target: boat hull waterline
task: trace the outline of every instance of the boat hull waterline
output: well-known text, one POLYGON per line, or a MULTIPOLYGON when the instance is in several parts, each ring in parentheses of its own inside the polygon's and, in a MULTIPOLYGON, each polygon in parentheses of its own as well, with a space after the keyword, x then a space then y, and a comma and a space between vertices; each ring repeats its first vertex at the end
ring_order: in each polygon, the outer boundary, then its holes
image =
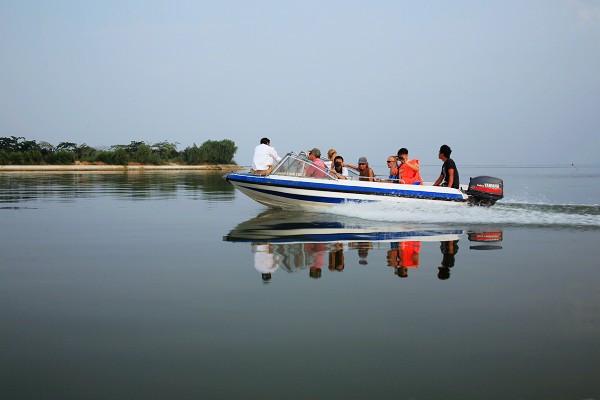
POLYGON ((351 181, 324 181, 307 178, 305 179, 288 177, 284 179, 273 177, 266 177, 243 173, 230 173, 225 178, 238 190, 254 200, 269 207, 289 209, 310 209, 335 206, 342 203, 353 202, 408 202, 417 200, 422 201, 444 201, 455 204, 466 203, 468 199, 467 195, 456 189, 419 185, 406 185, 391 183, 386 183, 351 181))

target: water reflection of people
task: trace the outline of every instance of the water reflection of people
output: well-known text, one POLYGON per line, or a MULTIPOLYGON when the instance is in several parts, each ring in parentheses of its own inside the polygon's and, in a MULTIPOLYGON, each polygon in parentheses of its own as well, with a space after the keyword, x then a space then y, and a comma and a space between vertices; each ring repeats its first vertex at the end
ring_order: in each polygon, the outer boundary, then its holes
POLYGON ((421 247, 421 242, 415 241, 406 241, 408 242, 391 243, 391 247, 388 251, 387 258, 388 266, 394 267, 394 273, 399 277, 404 278, 408 277, 408 268, 418 268, 420 251, 421 247))
POLYGON ((368 263, 367 258, 369 250, 373 248, 373 246, 372 242, 353 242, 355 243, 350 243, 350 248, 352 249, 356 249, 358 250, 359 262, 360 265, 367 265, 368 263))
POLYGON ((326 247, 326 243, 321 242, 319 243, 305 243, 305 249, 307 256, 307 265, 309 269, 309 276, 316 279, 321 277, 325 254, 327 249, 326 247))
POLYGON ((441 242, 440 249, 443 255, 440 268, 438 266, 438 279, 443 280, 449 279, 450 275, 450 268, 454 267, 455 261, 455 255, 458 251, 459 247, 458 244, 458 240, 453 241, 447 241, 441 242))
POLYGON ((390 243, 390 250, 388 250, 387 255, 387 262, 388 266, 393 267, 395 272, 399 266, 400 268, 400 262, 399 243, 395 242, 394 243, 390 243))
POLYGON ((417 241, 408 241, 399 243, 399 248, 400 264, 397 270, 397 276, 404 278, 408 276, 408 268, 418 268, 419 264, 419 258, 421 246, 421 242, 417 241))
POLYGON ((345 268, 344 253, 344 248, 342 243, 335 243, 329 253, 329 260, 328 269, 331 271, 341 271, 345 268))
POLYGON ((278 255, 273 254, 273 248, 271 244, 267 243, 252 243, 252 250, 254 254, 254 263, 255 269, 261 273, 262 280, 267 283, 272 277, 272 273, 276 271, 279 267, 279 259, 278 255))

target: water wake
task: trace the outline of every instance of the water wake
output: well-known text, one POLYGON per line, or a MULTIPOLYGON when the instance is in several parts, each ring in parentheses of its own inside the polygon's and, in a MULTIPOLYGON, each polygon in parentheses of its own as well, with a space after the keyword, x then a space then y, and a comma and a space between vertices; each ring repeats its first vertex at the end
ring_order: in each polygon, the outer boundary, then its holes
POLYGON ((327 211, 331 213, 351 217, 377 221, 442 224, 496 224, 509 226, 549 226, 600 229, 600 205, 565 205, 513 203, 505 204, 500 203, 493 207, 481 207, 467 206, 463 204, 437 202, 433 204, 424 204, 415 202, 394 204, 384 203, 346 203, 327 211))

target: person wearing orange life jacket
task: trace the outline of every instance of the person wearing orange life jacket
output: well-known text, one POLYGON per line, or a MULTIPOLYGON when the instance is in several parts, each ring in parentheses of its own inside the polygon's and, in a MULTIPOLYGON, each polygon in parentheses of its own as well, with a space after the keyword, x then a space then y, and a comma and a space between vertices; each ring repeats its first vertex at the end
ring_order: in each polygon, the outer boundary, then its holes
POLYGON ((401 148, 397 153, 400 166, 399 169, 399 175, 400 183, 407 184, 422 184, 423 180, 420 175, 420 171, 419 162, 417 159, 409 160, 408 155, 408 150, 405 148, 401 148))

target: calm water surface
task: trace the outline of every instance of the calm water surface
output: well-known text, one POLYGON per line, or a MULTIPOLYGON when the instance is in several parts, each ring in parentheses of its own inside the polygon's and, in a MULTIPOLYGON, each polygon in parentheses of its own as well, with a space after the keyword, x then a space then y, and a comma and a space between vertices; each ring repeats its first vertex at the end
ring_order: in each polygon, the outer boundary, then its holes
MULTIPOLYGON (((600 399, 600 266, 598 261, 600 237, 600 168, 583 168, 495 168, 483 173, 504 178, 507 197, 493 208, 392 209, 375 206, 342 206, 325 214, 270 211, 237 192, 219 174, 190 172, 116 174, 0 174, 0 399, 181 399, 218 398, 303 399, 600 399)), ((481 174, 463 167, 462 177, 481 174)))

